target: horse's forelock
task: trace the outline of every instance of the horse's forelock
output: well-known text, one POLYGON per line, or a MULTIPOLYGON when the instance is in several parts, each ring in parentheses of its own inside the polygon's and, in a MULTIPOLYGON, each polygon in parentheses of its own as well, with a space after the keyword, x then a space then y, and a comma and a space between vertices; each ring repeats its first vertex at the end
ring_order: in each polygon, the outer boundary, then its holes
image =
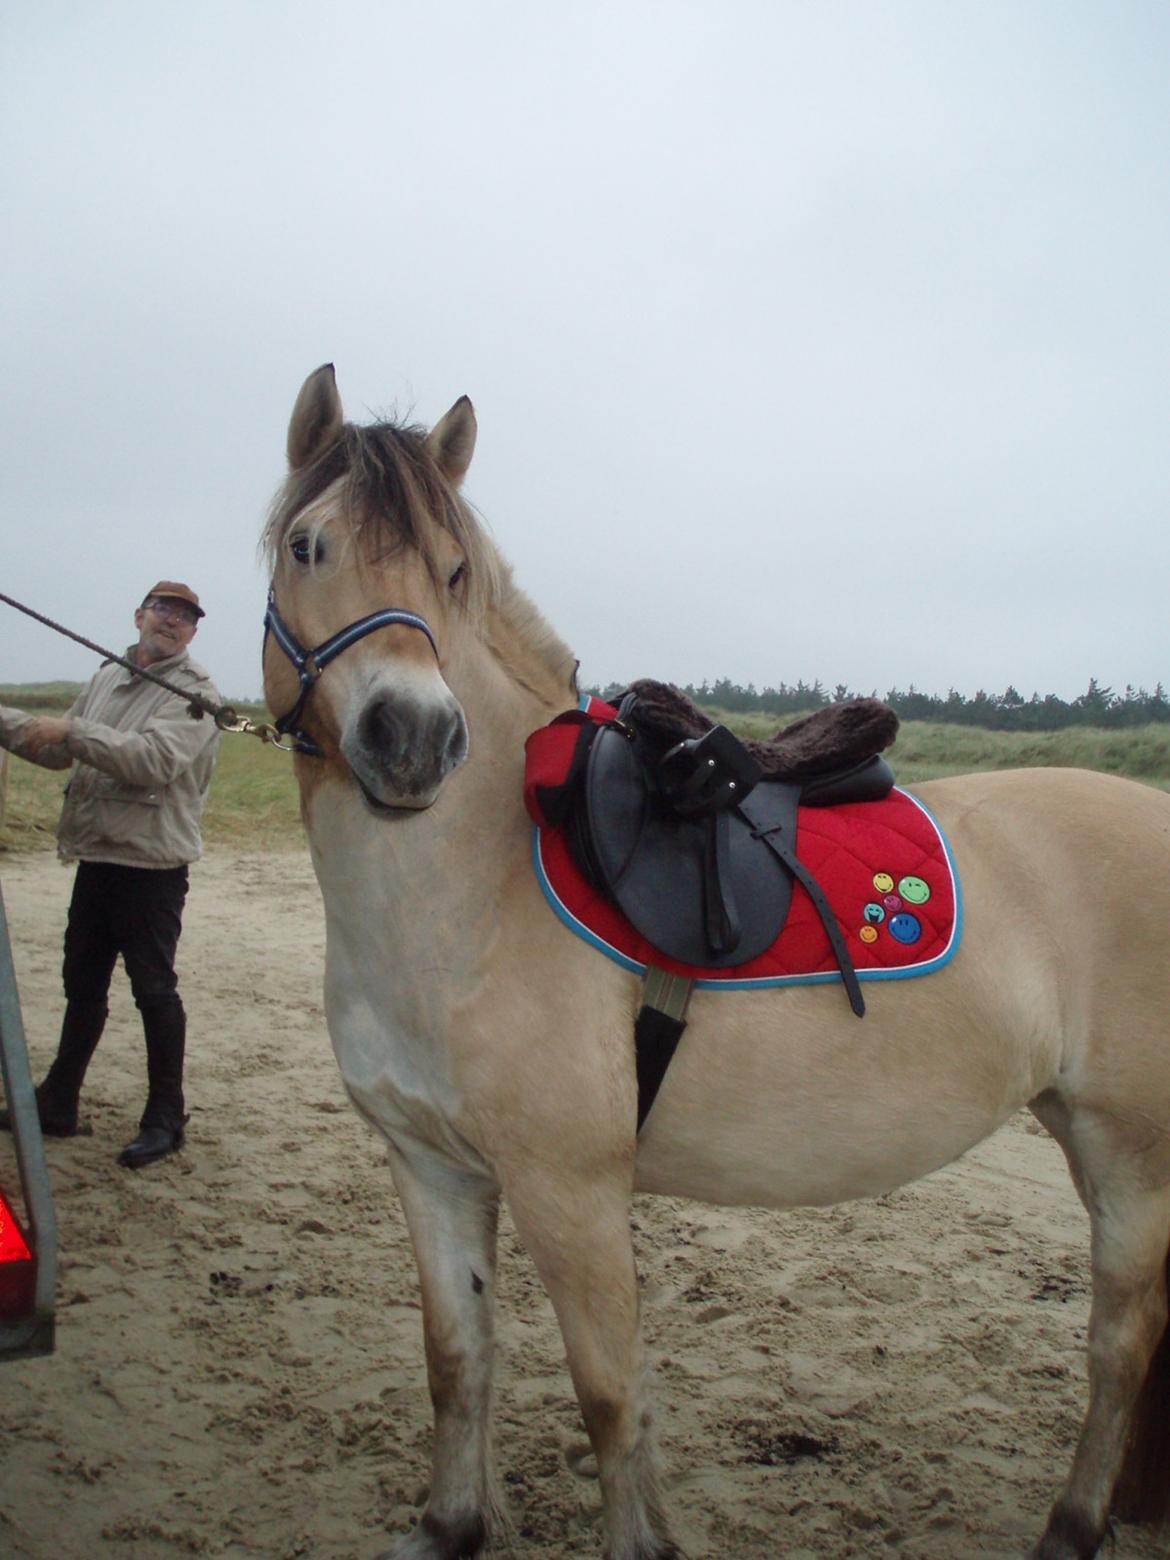
POLYGON ((437 583, 441 583, 436 543, 439 530, 447 531, 466 557, 469 602, 484 608, 496 600, 500 584, 499 558, 467 504, 448 485, 427 451, 425 428, 381 422, 364 426, 346 423, 334 444, 306 469, 291 474, 274 499, 262 541, 271 571, 296 521, 334 485, 340 485, 341 511, 368 555, 377 556, 409 546, 420 554, 437 583))
POLYGON ((491 613, 495 624, 491 638, 493 653, 522 681, 528 657, 533 656, 572 694, 575 662, 568 648, 514 582, 510 571, 473 511, 443 477, 426 447, 426 431, 418 427, 382 422, 364 426, 345 424, 334 444, 306 469, 292 473, 273 501, 261 542, 271 575, 295 525, 306 526, 310 536, 335 508, 319 502, 334 486, 358 554, 372 560, 409 546, 419 552, 437 586, 442 586, 437 543, 440 531, 446 531, 460 547, 468 566, 463 602, 476 618, 491 613))

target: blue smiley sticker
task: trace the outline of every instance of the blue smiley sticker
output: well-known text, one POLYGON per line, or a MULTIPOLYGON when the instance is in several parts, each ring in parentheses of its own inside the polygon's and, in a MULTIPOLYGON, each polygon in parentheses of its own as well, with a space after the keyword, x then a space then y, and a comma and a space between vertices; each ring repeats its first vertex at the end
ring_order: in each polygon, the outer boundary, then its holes
POLYGON ((892 916, 888 923, 888 930, 895 940, 903 944, 911 944, 917 941, 921 935, 921 924, 915 916, 907 912, 902 912, 892 916))

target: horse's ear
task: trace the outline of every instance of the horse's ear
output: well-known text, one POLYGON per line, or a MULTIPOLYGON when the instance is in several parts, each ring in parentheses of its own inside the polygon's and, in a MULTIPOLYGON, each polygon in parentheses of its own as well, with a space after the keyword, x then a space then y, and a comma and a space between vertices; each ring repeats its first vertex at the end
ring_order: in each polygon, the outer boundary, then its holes
POLYGON ((334 366, 330 363, 322 366, 308 376, 299 393, 289 424, 287 449, 290 469, 296 471, 310 464, 336 441, 343 424, 342 406, 336 385, 334 366))
POLYGON ((460 397, 431 430, 426 439, 427 449, 446 478, 454 487, 460 485, 470 465, 476 442, 477 424, 471 400, 465 395, 460 397))

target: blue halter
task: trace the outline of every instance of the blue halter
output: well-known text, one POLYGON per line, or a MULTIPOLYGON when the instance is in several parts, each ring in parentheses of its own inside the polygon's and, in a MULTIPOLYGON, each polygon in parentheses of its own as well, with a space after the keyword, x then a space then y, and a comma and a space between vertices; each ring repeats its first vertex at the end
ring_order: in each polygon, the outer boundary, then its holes
POLYGON ((350 624, 310 651, 303 646, 281 618, 270 589, 264 621, 266 639, 270 632, 297 671, 300 681, 299 695, 293 707, 274 721, 275 729, 283 735, 292 733, 294 751, 311 756, 323 756, 322 748, 298 724, 310 692, 325 667, 347 648, 375 630, 385 626, 399 624, 415 628, 425 634, 437 658, 438 649, 433 632, 424 618, 404 609, 389 607, 378 610, 350 624))

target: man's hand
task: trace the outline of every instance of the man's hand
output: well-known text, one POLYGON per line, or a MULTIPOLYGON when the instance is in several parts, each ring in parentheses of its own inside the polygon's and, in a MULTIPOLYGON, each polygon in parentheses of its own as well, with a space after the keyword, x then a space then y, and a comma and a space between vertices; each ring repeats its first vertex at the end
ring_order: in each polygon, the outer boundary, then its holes
POLYGON ((46 746, 64 742, 70 733, 71 723, 69 719, 64 717, 38 717, 33 719, 25 729, 24 736, 25 745, 30 756, 35 759, 46 746))

